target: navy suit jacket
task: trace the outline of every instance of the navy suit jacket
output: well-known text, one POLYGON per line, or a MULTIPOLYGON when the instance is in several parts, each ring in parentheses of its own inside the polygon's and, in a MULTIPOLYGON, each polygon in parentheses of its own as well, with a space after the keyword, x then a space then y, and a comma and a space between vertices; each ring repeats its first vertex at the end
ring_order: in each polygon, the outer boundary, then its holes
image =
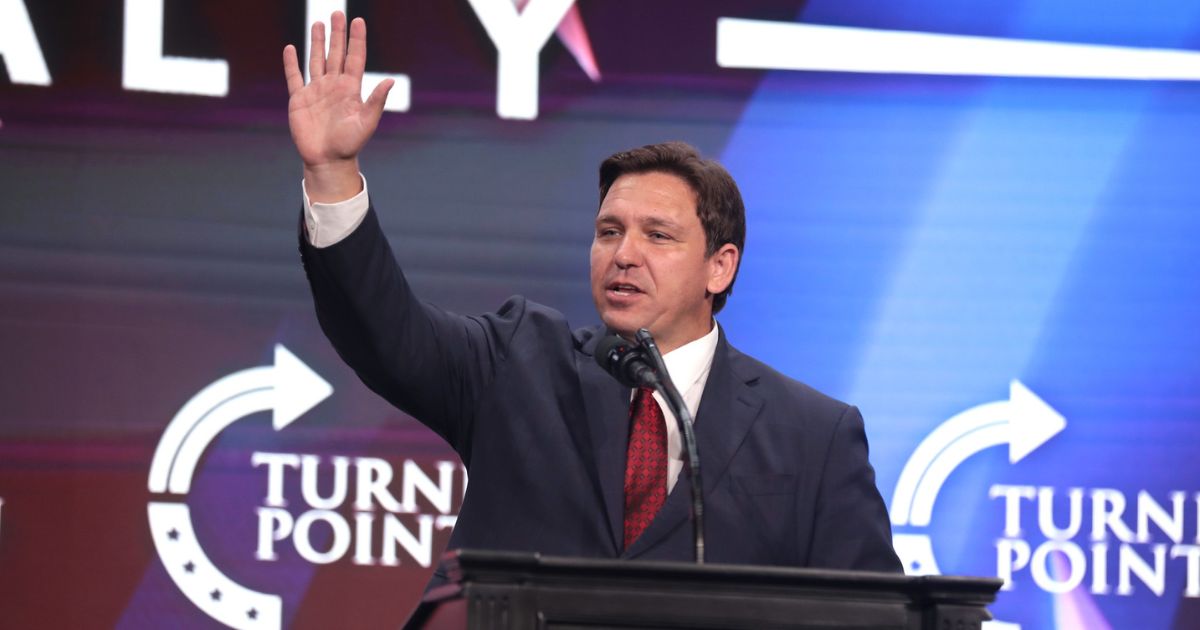
MULTIPOLYGON (((368 387, 442 436, 459 453, 471 479, 449 546, 520 551, 570 556, 688 561, 693 556, 689 484, 681 478, 644 534, 627 549, 622 544, 623 484, 631 392, 598 367, 591 354, 604 333, 602 327, 571 330, 561 313, 519 297, 510 298, 497 312, 474 317, 456 316, 419 301, 410 290, 371 209, 360 226, 344 240, 328 248, 315 249, 301 236, 301 252, 322 328, 340 354, 368 387)), ((704 485, 707 560, 711 562, 892 571, 902 570, 891 545, 889 518, 875 485, 860 411, 781 374, 730 346, 722 330, 695 424, 704 485)), ((431 587, 444 579, 436 573, 431 587)))

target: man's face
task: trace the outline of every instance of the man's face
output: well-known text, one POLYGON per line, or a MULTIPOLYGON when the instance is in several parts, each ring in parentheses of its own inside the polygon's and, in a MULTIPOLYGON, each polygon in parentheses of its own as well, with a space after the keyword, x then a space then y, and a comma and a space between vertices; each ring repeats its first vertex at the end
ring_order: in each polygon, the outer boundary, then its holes
POLYGON ((649 328, 664 354, 711 331, 711 294, 722 291, 731 282, 737 259, 737 248, 727 244, 711 257, 706 257, 706 237, 696 209, 696 196, 687 183, 675 175, 658 172, 623 174, 611 186, 597 214, 594 240, 591 249, 591 283, 593 298, 600 317, 609 328, 629 338, 641 327, 649 328))

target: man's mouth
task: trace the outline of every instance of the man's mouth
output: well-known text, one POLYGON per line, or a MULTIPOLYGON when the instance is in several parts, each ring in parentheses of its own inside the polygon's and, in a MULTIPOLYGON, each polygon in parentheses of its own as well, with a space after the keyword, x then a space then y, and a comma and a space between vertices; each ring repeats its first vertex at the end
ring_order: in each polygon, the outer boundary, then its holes
POLYGON ((620 282, 613 282, 608 285, 608 291, 618 296, 630 296, 643 292, 636 285, 620 282))

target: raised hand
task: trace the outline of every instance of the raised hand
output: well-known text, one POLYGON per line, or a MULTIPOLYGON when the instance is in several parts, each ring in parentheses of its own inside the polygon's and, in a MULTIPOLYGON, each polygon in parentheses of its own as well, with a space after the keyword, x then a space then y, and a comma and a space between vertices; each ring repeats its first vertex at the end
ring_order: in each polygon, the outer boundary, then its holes
POLYGON ((326 58, 324 24, 318 22, 312 26, 309 65, 310 83, 305 86, 295 46, 287 45, 283 52, 283 64, 289 95, 289 125, 293 139, 304 165, 306 189, 313 202, 334 202, 346 199, 361 191, 357 156, 376 129, 382 113, 387 94, 394 82, 390 79, 382 81, 364 102, 360 95, 366 56, 366 29, 364 20, 357 18, 350 24, 348 45, 345 15, 339 11, 331 15, 331 40, 326 58))

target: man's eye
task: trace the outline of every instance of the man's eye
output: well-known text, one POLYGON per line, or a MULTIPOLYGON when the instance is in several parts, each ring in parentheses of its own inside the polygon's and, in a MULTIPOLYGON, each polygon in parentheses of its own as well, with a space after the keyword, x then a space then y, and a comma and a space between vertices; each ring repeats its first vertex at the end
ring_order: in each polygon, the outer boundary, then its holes
POLYGON ((665 233, 659 232, 650 232, 650 238, 656 240, 669 240, 671 237, 665 233))
POLYGON ((597 231, 597 235, 601 237, 609 237, 617 235, 618 231, 614 228, 603 228, 597 231))

